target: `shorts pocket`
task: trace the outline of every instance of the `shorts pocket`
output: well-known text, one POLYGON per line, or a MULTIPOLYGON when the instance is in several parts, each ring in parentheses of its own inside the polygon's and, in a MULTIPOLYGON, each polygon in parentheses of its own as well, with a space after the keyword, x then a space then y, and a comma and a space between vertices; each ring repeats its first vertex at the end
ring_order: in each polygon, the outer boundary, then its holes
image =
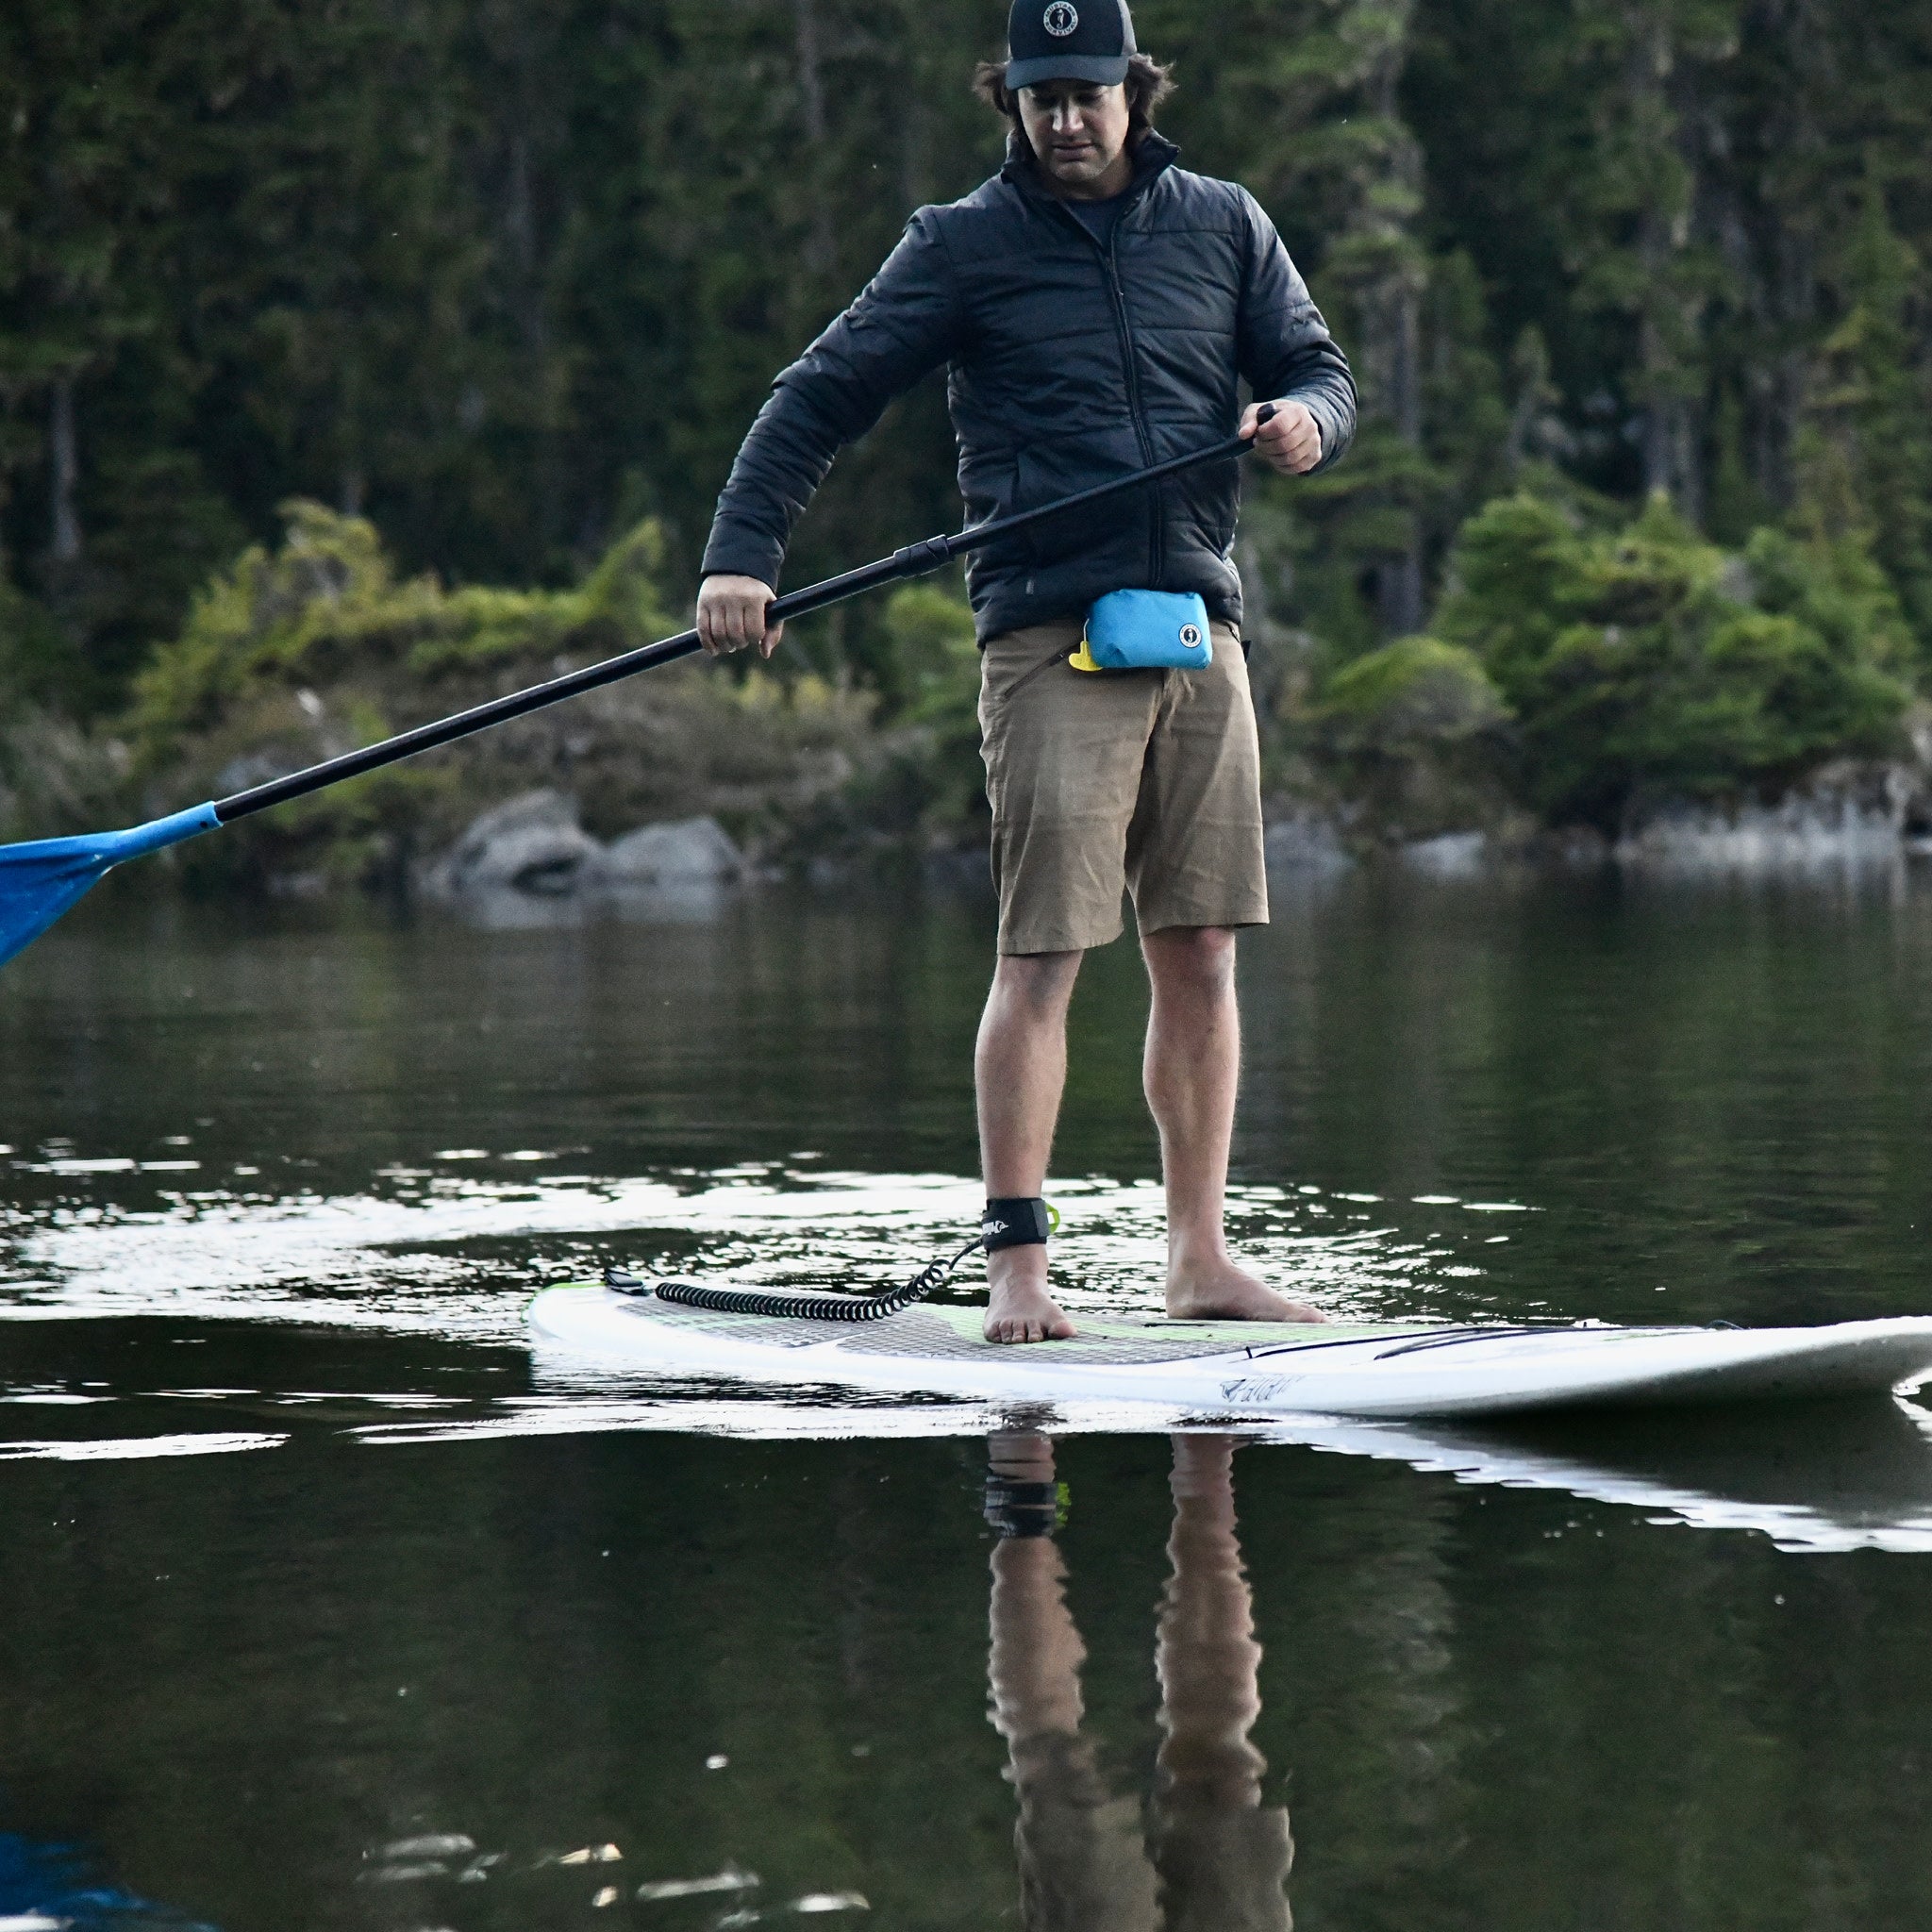
POLYGON ((990 709, 1009 703, 1014 696, 1064 663, 1078 646, 1079 635, 1076 626, 1040 626, 991 641, 983 653, 980 713, 983 721, 990 709))

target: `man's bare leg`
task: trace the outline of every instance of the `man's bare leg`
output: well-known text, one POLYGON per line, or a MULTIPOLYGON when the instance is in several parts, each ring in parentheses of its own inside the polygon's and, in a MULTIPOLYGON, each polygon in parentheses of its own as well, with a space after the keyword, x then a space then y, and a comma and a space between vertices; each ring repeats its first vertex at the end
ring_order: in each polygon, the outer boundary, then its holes
MULTIPOLYGON (((1042 1191, 1066 1073, 1065 1018, 1082 956, 1077 952, 999 957, 977 1038, 975 1066, 978 1119, 987 1197, 1038 1197, 1042 1191)), ((990 1302, 984 1331, 989 1341, 1020 1342, 1071 1337, 1076 1330, 1047 1291, 1047 1250, 1042 1245, 1004 1248, 989 1256, 990 1302)))
POLYGON ((1145 1091, 1161 1140, 1169 1230, 1167 1308, 1172 1317, 1321 1322, 1327 1318, 1312 1306, 1286 1299, 1237 1265, 1227 1250, 1224 1221, 1224 1193, 1240 1065, 1240 1029, 1234 973, 1236 938, 1231 929, 1178 926, 1143 935, 1142 947, 1153 991, 1143 1071, 1145 1091))

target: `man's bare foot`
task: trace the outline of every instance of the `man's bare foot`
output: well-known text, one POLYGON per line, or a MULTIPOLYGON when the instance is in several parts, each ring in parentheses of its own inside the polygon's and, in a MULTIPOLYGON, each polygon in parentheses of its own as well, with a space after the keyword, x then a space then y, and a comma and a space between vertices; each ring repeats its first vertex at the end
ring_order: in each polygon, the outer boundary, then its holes
POLYGON ((1320 1324, 1330 1318, 1316 1307, 1281 1296, 1224 1257, 1214 1262, 1179 1264, 1171 1267, 1166 1291, 1167 1316, 1178 1320, 1247 1320, 1320 1324))
POLYGON ((1030 1245, 1001 1250, 989 1257, 990 1301, 983 1330, 986 1341, 998 1343, 1020 1343, 1071 1338, 1078 1331, 1048 1293, 1044 1247, 1030 1245))

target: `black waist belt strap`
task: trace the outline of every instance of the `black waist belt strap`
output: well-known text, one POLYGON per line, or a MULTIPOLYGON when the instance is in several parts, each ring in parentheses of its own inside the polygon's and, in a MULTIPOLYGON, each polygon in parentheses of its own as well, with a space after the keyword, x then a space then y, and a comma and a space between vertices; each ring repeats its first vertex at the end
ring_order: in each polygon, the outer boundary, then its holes
POLYGON ((988 1200, 981 1224, 982 1243, 989 1254, 1007 1247, 1047 1243, 1052 1227, 1052 1217, 1044 1200, 1040 1197, 1011 1197, 988 1200))

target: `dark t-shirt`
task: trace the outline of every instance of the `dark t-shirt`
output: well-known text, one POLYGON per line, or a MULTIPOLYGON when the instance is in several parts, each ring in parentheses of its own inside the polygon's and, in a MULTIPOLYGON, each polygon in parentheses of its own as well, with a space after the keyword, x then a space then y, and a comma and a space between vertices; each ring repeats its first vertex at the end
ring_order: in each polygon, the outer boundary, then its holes
POLYGON ((1063 202, 1104 249, 1108 246, 1113 230, 1124 208, 1127 194, 1124 193, 1098 201, 1063 198, 1063 202))

